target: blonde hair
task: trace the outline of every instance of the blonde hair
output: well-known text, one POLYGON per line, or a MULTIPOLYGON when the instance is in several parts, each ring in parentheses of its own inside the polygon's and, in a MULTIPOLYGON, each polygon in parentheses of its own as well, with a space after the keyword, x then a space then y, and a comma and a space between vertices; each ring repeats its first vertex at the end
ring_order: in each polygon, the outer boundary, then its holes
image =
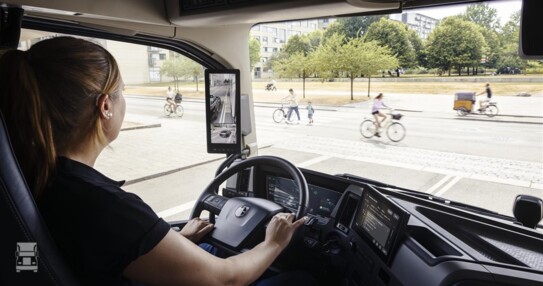
POLYGON ((85 40, 68 37, 59 37, 38 42, 27 51, 9 50, 0 59, 0 109, 4 116, 14 151, 27 182, 36 199, 40 197, 55 169, 57 155, 71 151, 87 140, 95 140, 101 143, 107 142, 99 117, 97 101, 102 94, 109 94, 113 101, 121 94, 122 80, 116 61, 109 52, 97 44, 85 40))

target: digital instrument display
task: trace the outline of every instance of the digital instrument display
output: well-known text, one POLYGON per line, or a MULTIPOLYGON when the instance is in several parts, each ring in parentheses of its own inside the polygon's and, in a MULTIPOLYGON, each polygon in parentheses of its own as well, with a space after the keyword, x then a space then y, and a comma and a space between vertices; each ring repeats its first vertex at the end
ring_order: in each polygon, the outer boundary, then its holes
POLYGON ((240 70, 214 70, 206 69, 205 74, 206 108, 207 121, 207 139, 208 153, 215 153, 238 154, 241 152, 240 109, 240 70))
POLYGON ((376 252, 385 262, 389 262, 393 252, 403 235, 409 216, 409 214, 383 195, 375 190, 368 188, 363 191, 362 199, 360 200, 356 214, 353 228, 376 252))
MULTIPOLYGON (((299 201, 299 193, 298 188, 294 180, 275 176, 268 175, 266 178, 268 199, 272 200, 276 203, 283 206, 292 212, 295 213, 298 207, 299 201)), ((314 185, 308 184, 309 191, 308 206, 308 214, 319 216, 325 218, 329 218, 332 212, 336 206, 340 198, 340 194, 331 190, 314 185)))

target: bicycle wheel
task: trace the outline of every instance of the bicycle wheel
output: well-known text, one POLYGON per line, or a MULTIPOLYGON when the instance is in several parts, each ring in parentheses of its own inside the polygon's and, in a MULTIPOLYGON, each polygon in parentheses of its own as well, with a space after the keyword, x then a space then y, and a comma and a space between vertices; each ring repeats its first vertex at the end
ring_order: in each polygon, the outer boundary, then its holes
POLYGON ((457 109, 457 114, 461 116, 464 116, 468 114, 468 112, 466 108, 462 107, 461 107, 457 109))
POLYGON ((171 110, 170 106, 169 104, 165 104, 164 107, 164 113, 167 117, 168 116, 172 113, 171 110))
POLYGON ((398 142, 404 139, 406 132, 405 128, 401 123, 397 122, 393 122, 388 126, 387 131, 387 136, 390 140, 394 142, 398 142))
POLYGON ((368 119, 369 120, 364 120, 360 125, 360 132, 362 136, 366 138, 370 138, 374 136, 375 134, 375 125, 373 121, 368 119))
POLYGON ((498 114, 499 110, 497 106, 495 105, 490 105, 486 107, 484 111, 485 115, 487 115, 489 117, 493 117, 498 114))
POLYGON ((182 117, 184 113, 184 110, 182 106, 181 105, 177 105, 175 112, 178 117, 182 117))
POLYGON ((283 109, 277 108, 273 113, 273 118, 274 122, 278 123, 282 122, 285 118, 285 113, 283 109))

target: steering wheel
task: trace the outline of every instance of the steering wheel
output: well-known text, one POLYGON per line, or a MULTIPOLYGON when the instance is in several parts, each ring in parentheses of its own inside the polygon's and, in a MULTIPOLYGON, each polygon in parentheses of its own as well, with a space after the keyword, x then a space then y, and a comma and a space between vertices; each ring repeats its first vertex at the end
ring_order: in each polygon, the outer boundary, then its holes
POLYGON ((258 156, 249 158, 230 167, 214 178, 212 182, 207 186, 197 200, 189 218, 199 217, 202 211, 206 210, 210 212, 210 221, 216 225, 211 234, 211 242, 217 244, 228 251, 239 252, 243 249, 250 248, 257 244, 260 241, 254 241, 251 237, 263 229, 274 215, 280 212, 284 211, 284 207, 276 203, 262 198, 250 197, 238 197, 228 198, 218 195, 217 191, 220 185, 228 178, 237 173, 250 167, 262 165, 270 166, 279 168, 286 172, 291 176, 298 188, 299 192, 299 204, 295 215, 296 219, 300 219, 306 215, 308 204, 308 188, 307 183, 302 173, 295 165, 284 159, 272 156, 258 156), (215 222, 214 221, 215 214, 220 214, 215 222))

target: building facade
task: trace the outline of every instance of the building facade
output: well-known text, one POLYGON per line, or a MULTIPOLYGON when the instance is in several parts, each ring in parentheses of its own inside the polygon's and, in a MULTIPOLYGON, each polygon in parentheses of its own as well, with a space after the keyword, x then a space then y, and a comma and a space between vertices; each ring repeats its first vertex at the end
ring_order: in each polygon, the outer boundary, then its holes
POLYGON ((253 70, 253 78, 258 79, 271 79, 273 76, 273 72, 267 63, 274 53, 281 51, 287 41, 291 36, 298 35, 304 35, 320 29, 324 29, 336 19, 314 19, 312 20, 305 20, 276 23, 272 23, 256 25, 250 30, 250 35, 260 42, 261 49, 260 52, 260 61, 255 66, 253 70))
POLYGON ((403 23, 407 25, 411 29, 417 32, 417 33, 421 39, 426 40, 431 32, 436 26, 439 20, 428 16, 423 15, 419 13, 404 13, 400 14, 391 14, 390 17, 391 20, 395 20, 403 23))

